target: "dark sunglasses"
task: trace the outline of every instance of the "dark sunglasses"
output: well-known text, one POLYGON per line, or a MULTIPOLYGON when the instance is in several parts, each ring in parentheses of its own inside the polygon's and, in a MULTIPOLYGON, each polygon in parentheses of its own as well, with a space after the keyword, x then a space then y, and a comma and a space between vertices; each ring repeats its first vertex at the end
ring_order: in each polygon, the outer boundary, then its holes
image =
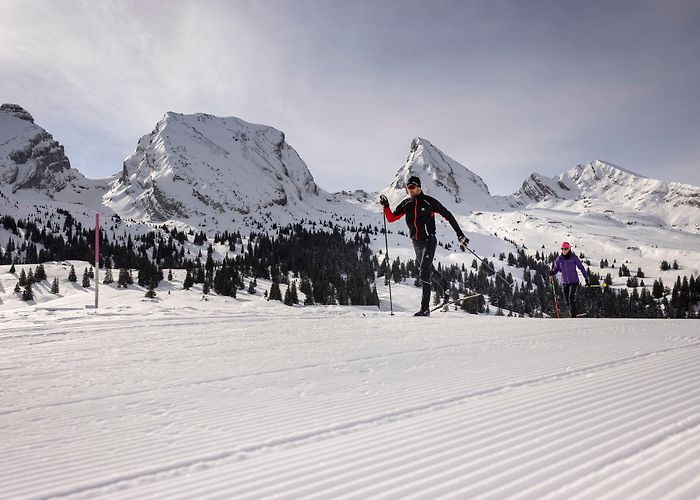
POLYGON ((412 183, 408 183, 410 184, 406 184, 406 188, 410 190, 412 190, 419 186, 416 185, 418 184, 412 183))

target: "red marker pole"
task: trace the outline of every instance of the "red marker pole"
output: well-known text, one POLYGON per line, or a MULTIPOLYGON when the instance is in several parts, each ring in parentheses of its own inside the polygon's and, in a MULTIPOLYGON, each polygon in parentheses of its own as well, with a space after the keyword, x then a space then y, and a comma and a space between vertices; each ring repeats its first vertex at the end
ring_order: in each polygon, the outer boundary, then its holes
POLYGON ((100 213, 96 214, 95 233, 95 309, 99 308, 98 307, 99 285, 99 214, 100 213))

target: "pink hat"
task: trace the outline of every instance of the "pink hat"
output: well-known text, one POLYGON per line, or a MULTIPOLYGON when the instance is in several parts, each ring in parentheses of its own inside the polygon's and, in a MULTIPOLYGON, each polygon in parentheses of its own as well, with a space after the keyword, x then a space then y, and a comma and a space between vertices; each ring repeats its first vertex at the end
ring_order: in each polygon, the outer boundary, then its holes
POLYGON ((571 245, 567 242, 562 242, 561 247, 561 249, 570 249, 571 247, 571 245))

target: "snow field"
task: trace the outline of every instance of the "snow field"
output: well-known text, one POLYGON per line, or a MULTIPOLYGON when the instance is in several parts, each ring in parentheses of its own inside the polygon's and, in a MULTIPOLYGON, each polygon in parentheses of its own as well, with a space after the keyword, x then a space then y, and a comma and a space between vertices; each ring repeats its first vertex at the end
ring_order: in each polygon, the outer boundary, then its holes
MULTIPOLYGON (((542 320, 483 317, 452 313, 417 319, 400 309, 393 318, 375 308, 329 307, 290 308, 262 301, 200 303, 201 309, 175 296, 160 303, 147 302, 96 312, 39 308, 30 316, 18 309, 6 311, 0 333, 0 369, 4 379, 0 395, 0 497, 229 498, 692 498, 700 496, 700 331, 694 321, 600 320, 542 320)), ((409 289, 396 288, 399 302, 409 289)))

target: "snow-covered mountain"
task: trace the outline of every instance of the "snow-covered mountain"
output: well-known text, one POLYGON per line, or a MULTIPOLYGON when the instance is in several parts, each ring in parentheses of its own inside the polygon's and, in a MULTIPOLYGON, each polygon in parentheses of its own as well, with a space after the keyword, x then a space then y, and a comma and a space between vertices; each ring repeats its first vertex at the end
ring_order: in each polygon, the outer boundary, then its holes
POLYGON ((429 141, 417 136, 412 142, 408 156, 403 166, 399 169, 389 187, 382 191, 389 199, 393 206, 406 197, 404 186, 409 176, 416 175, 421 179, 422 188, 425 193, 440 199, 450 210, 455 209, 460 213, 468 213, 474 210, 498 210, 504 206, 503 202, 491 195, 485 182, 476 174, 444 153, 429 141))
POLYGON ((88 179, 76 169, 72 168, 61 144, 55 140, 52 135, 35 123, 31 114, 17 104, 3 104, 0 108, 0 189, 6 204, 10 200, 20 199, 32 202, 51 200, 69 202, 90 201, 94 205, 108 185, 106 180, 98 181, 88 179))
POLYGON ((144 221, 156 222, 179 220, 195 224, 205 220, 255 219, 262 212, 293 213, 300 208, 305 209, 319 196, 319 190, 307 166, 297 153, 286 141, 283 133, 271 127, 249 123, 234 117, 221 118, 205 114, 186 115, 168 112, 158 123, 153 131, 140 139, 134 153, 124 162, 122 172, 105 197, 105 203, 123 217, 144 221))
POLYGON ((583 165, 578 165, 557 177, 550 178, 534 173, 524 182, 521 188, 510 198, 514 207, 563 208, 589 212, 594 211, 623 214, 632 220, 643 219, 661 226, 670 226, 693 232, 700 232, 700 187, 674 182, 669 182, 648 178, 608 162, 596 161, 583 165))
MULTIPOLYGON (((120 173, 106 179, 89 180, 72 167, 61 146, 18 105, 4 105, 0 114, 0 213, 39 219, 56 208, 67 210, 83 224, 91 224, 96 210, 106 219, 116 213, 124 220, 120 234, 139 234, 165 222, 211 233, 218 230, 263 231, 298 222, 323 227, 329 222, 349 229, 354 226, 377 227, 383 224, 377 194, 364 191, 329 193, 317 186, 306 164, 278 130, 232 117, 222 118, 204 114, 167 113, 151 133, 141 137, 133 154, 125 160, 120 173)), ((535 173, 511 196, 492 196, 482 178, 421 137, 411 141, 406 161, 385 190, 393 207, 406 196, 403 186, 410 175, 419 175, 425 192, 436 197, 453 212, 479 252, 486 256, 514 250, 516 244, 531 249, 555 249, 564 238, 594 258, 626 258, 645 266, 657 266, 661 259, 700 263, 700 187, 650 179, 603 161, 580 165, 552 179, 535 173)), ((461 264, 467 258, 454 246, 454 231, 445 223, 438 223, 438 239, 447 246, 438 249, 438 258, 461 264)), ((413 258, 413 252, 401 232, 406 225, 401 221, 389 226, 392 257, 413 258)), ((385 244, 378 238, 373 244, 378 252, 385 244)))

